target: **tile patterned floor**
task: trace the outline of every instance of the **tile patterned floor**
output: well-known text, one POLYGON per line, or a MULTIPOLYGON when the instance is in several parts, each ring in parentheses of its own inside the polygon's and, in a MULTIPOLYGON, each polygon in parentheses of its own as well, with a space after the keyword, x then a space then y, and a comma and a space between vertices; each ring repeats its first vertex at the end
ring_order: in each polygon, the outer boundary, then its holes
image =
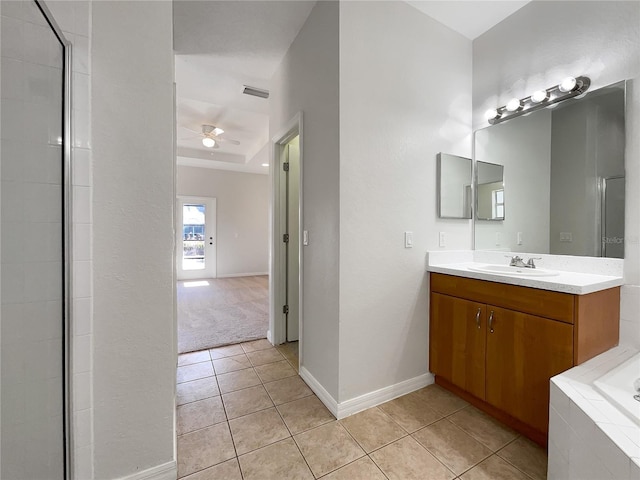
POLYGON ((394 480, 542 480, 546 478, 547 457, 544 450, 440 387, 433 385, 338 421, 334 418, 297 374, 298 358, 296 342, 273 348, 266 339, 246 343, 180 355, 177 372, 178 477, 187 480, 246 480, 259 479, 394 480))

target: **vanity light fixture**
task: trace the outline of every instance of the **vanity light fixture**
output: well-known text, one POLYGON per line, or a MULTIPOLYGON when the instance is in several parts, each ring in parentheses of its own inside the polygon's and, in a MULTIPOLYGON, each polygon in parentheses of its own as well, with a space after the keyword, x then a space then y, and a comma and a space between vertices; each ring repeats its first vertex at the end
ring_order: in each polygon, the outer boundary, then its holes
POLYGON ((488 109, 485 114, 485 118, 490 121, 492 119, 496 119, 494 118, 499 117, 499 114, 497 110, 495 109, 488 109))
POLYGON ((571 77, 566 77, 560 84, 558 88, 560 91, 564 93, 572 91, 576 86, 577 83, 575 78, 571 77))
POLYGON ((548 99, 549 95, 547 91, 545 90, 538 90, 531 95, 531 101, 534 103, 539 103, 544 101, 548 99))
POLYGON ((513 98, 508 102, 506 106, 506 110, 510 112, 514 112, 520 109, 523 105, 522 106, 522 101, 516 98, 513 98))
POLYGON ((584 94, 589 88, 591 83, 589 78, 584 76, 574 78, 572 77, 565 78, 560 84, 547 89, 534 92, 531 96, 521 99, 514 98, 505 105, 496 109, 491 109, 486 112, 485 116, 489 123, 493 125, 518 116, 526 114, 539 109, 548 107, 555 106, 558 102, 584 94))

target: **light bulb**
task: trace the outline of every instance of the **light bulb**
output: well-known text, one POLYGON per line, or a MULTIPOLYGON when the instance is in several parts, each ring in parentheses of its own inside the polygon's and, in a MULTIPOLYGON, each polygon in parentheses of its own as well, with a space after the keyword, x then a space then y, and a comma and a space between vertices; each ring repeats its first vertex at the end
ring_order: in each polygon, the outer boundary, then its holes
POLYGON ((538 90, 531 95, 531 101, 534 103, 539 103, 544 101, 548 98, 548 94, 546 90, 538 90))
POLYGON ((215 136, 220 135, 225 132, 224 131, 224 130, 218 127, 215 127, 212 132, 215 136))
POLYGON ((490 109, 485 112, 485 117, 488 121, 489 120, 493 119, 499 116, 499 114, 496 109, 490 109))
POLYGON ((510 112, 514 112, 521 108, 522 104, 520 100, 516 98, 513 98, 508 102, 506 106, 506 110, 510 112))
POLYGON ((211 138, 210 137, 206 137, 202 139, 202 144, 206 147, 210 148, 214 147, 216 142, 211 138))
POLYGON ((575 88, 576 84, 576 79, 572 77, 566 77, 561 83, 558 88, 561 92, 566 93, 571 91, 575 88))
POLYGON ((264 167, 268 167, 270 165, 267 163, 262 163, 261 165, 264 167))

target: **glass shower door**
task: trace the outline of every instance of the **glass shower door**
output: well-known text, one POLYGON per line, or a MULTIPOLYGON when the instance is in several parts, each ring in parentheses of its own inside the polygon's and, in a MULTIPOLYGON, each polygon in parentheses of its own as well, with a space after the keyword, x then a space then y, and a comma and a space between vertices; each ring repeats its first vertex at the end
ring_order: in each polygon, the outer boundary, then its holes
POLYGON ((0 5, 2 37, 0 81, 1 102, 0 199, 0 269, 0 329, 1 413, 0 478, 15 480, 64 479, 66 475, 65 354, 65 237, 64 192, 65 164, 64 125, 65 48, 36 2, 2 1, 0 5))

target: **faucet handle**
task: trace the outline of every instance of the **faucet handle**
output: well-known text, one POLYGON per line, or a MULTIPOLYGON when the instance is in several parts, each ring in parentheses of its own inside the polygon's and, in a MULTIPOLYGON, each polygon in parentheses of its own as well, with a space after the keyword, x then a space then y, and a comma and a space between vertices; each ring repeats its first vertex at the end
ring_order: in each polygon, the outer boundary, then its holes
POLYGON ((518 255, 513 256, 509 255, 505 255, 506 258, 510 258, 510 266, 517 266, 518 262, 522 262, 524 260, 518 255))
POLYGON ((532 268, 536 268, 536 266, 534 262, 534 260, 539 260, 543 258, 541 257, 530 257, 528 261, 527 262, 527 267, 532 268))

